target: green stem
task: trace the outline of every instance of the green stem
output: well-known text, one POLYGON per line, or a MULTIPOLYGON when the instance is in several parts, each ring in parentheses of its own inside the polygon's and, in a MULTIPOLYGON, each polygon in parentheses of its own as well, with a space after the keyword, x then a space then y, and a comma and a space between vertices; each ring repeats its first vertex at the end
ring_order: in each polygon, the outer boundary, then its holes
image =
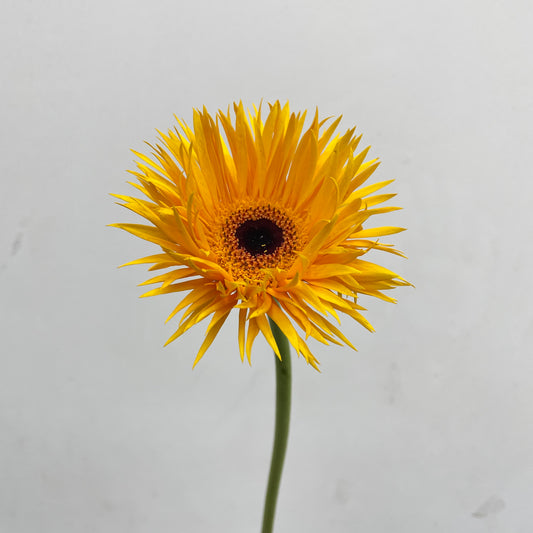
POLYGON ((263 516, 262 533, 272 533, 278 494, 287 445, 289 431, 291 400, 291 373, 290 350, 288 339, 274 322, 269 319, 271 328, 281 355, 281 360, 275 355, 276 375, 276 407, 274 440, 269 478, 268 482, 263 516))

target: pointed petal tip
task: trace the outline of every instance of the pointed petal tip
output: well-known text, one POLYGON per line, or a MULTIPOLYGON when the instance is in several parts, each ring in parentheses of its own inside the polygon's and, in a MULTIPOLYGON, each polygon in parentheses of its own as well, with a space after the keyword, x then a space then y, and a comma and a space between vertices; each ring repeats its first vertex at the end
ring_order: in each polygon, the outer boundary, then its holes
POLYGON ((319 367, 319 365, 320 363, 315 359, 311 360, 307 360, 307 364, 313 367, 317 372, 322 373, 319 367))

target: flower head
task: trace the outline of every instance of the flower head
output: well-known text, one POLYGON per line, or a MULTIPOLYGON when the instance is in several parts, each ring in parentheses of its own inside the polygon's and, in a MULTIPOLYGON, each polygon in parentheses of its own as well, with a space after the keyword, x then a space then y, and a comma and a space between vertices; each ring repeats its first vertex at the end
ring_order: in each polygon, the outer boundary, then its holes
POLYGON ((305 341, 309 336, 323 343, 352 344, 332 322, 341 312, 348 315, 371 331, 373 327, 362 315, 356 296, 364 294, 395 301, 382 291, 409 284, 396 274, 363 258, 369 251, 380 250, 402 255, 390 245, 379 242, 378 237, 399 232, 403 228, 391 227, 363 228, 371 216, 399 209, 395 207, 375 207, 392 198, 395 194, 374 194, 393 180, 362 186, 378 166, 378 160, 364 161, 369 148, 355 153, 361 136, 354 136, 354 128, 341 135, 333 136, 340 120, 320 121, 316 112, 308 129, 304 131, 305 113, 291 114, 288 105, 275 102, 263 119, 261 108, 246 113, 241 103, 225 113, 220 110, 214 119, 206 110, 194 112, 193 129, 178 119, 179 127, 160 135, 162 143, 152 147, 152 158, 135 152, 139 159, 135 186, 146 198, 116 195, 125 206, 146 219, 149 225, 123 223, 116 226, 161 247, 161 252, 126 264, 152 264, 149 270, 167 270, 142 284, 159 284, 143 296, 186 292, 168 318, 182 312, 179 327, 166 343, 171 342, 202 320, 211 316, 204 341, 193 364, 200 360, 233 309, 238 309, 238 341, 241 359, 246 355, 249 361, 254 340, 260 331, 279 356, 267 316, 276 323, 298 353, 317 369, 317 362, 305 341))

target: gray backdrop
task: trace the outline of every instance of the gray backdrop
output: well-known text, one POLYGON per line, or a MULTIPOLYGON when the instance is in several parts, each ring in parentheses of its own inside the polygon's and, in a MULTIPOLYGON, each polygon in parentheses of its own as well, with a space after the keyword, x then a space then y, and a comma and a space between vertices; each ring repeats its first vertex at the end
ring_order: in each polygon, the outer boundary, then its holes
POLYGON ((116 265, 157 251, 153 247, 105 224, 133 220, 107 193, 130 193, 125 170, 134 168, 130 148, 142 150, 173 123, 173 113, 190 121, 193 107, 207 106, 213 112, 241 98, 247 107, 260 101, 289 100, 295 110, 319 108, 322 116, 344 114, 342 129, 356 125, 382 163, 374 179, 397 178, 391 187, 404 211, 383 217, 382 222, 407 226, 410 230, 392 239, 410 258, 373 257, 413 281, 417 288, 396 290, 398 305, 366 301, 375 335, 346 320, 342 326, 360 350, 314 346, 323 374, 295 359, 293 420, 275 532, 462 533, 530 533, 533 522, 533 383, 531 285, 532 105, 532 10, 530 0, 404 1, 297 1, 244 2, 3 0, 0 16, 0 180, 0 340, 0 533, 247 533, 259 530, 273 431, 274 379, 272 354, 264 341, 257 341, 251 368, 238 357, 235 320, 225 326, 212 348, 193 372, 191 366, 205 330, 205 323, 165 349, 161 347, 176 326, 163 321, 175 304, 174 296, 139 300, 136 284, 147 278, 144 266, 117 270, 116 265))

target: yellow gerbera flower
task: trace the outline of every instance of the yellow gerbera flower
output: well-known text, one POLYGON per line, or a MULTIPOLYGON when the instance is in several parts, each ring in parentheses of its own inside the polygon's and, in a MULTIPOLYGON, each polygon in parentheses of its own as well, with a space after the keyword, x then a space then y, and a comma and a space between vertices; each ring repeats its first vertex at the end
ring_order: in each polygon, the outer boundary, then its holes
POLYGON ((260 108, 246 114, 242 104, 234 104, 234 115, 219 111, 214 120, 206 110, 194 112, 193 129, 178 119, 179 127, 161 135, 162 145, 152 146, 152 158, 136 152, 138 170, 133 172, 140 184, 133 184, 147 199, 116 195, 125 206, 149 221, 150 225, 124 223, 114 225, 160 246, 163 252, 127 264, 153 264, 149 270, 168 270, 142 284, 161 284, 142 296, 187 292, 168 318, 184 310, 178 329, 165 344, 170 343, 200 321, 212 315, 206 334, 193 366, 201 359, 233 309, 239 309, 238 338, 241 360, 246 353, 249 362, 253 341, 260 331, 279 357, 278 350, 267 317, 276 323, 298 353, 317 369, 317 363, 301 333, 325 343, 353 345, 331 321, 329 314, 338 321, 338 312, 345 313, 371 331, 373 326, 359 313, 363 309, 357 302, 357 294, 366 294, 390 301, 395 301, 381 291, 409 284, 395 273, 361 258, 370 250, 382 250, 402 255, 390 245, 381 243, 375 238, 403 231, 396 227, 362 228, 371 216, 400 208, 376 206, 392 198, 395 194, 373 194, 393 180, 361 187, 380 163, 375 159, 364 162, 369 148, 355 154, 361 136, 354 136, 354 129, 333 137, 341 117, 327 125, 316 113, 308 129, 304 132, 305 113, 292 114, 288 106, 275 102, 263 121, 260 108))

